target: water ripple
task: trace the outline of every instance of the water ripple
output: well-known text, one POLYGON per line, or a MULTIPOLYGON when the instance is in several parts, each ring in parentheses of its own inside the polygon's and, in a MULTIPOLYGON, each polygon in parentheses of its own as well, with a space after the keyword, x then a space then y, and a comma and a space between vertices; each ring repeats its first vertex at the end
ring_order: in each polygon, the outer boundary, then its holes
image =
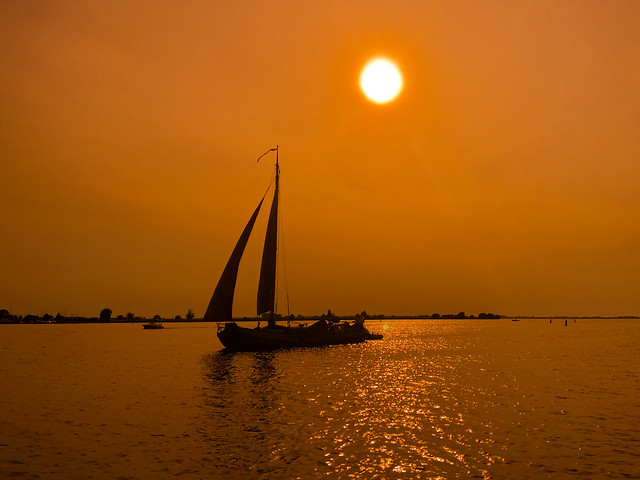
MULTIPOLYGON (((250 425, 258 435, 236 438, 227 431, 219 441, 226 449, 235 447, 235 461, 245 465, 246 472, 254 472, 257 464, 270 473, 287 471, 285 465, 295 463, 302 476, 317 475, 342 478, 537 478, 541 471, 580 476, 589 470, 582 461, 585 445, 576 448, 576 432, 584 431, 586 439, 593 435, 592 418, 581 417, 575 403, 584 401, 586 389, 567 384, 560 388, 555 383, 567 380, 563 367, 550 368, 543 374, 530 364, 531 350, 511 356, 486 348, 482 324, 469 332, 468 325, 398 322, 388 329, 385 341, 361 345, 259 354, 236 354, 223 360, 228 376, 225 380, 216 374, 208 377, 219 394, 228 397, 223 406, 211 414, 218 427, 222 413, 232 411, 235 425, 250 425), (540 376, 545 376, 545 382, 538 382, 540 376), (252 390, 251 383, 261 386, 252 390)), ((553 353, 546 349, 542 355, 549 364, 555 361, 553 353)), ((630 449, 620 447, 613 454, 629 455, 630 449)), ((638 433, 625 433, 637 442, 638 433)), ((619 432, 616 439, 626 436, 619 432)))
MULTIPOLYGON (((640 322, 582 321, 568 327, 536 321, 395 321, 387 323, 384 340, 357 345, 260 353, 226 353, 212 346, 216 328, 183 326, 150 336, 137 326, 4 326, 0 342, 0 430, 0 477, 35 478, 211 478, 262 479, 287 478, 438 479, 639 478, 640 416, 640 378, 637 360, 640 322)), ((385 323, 373 323, 373 329, 383 330, 385 323)))

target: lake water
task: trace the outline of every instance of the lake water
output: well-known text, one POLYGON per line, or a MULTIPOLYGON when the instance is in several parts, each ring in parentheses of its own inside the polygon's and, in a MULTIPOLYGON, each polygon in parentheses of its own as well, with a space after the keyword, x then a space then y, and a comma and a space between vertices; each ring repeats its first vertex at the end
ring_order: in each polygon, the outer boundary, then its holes
POLYGON ((260 353, 222 353, 214 324, 165 324, 165 330, 147 331, 138 324, 56 325, 0 325, 0 478, 123 479, 152 478, 267 479, 306 478, 427 479, 480 478, 511 479, 569 479, 640 478, 640 320, 570 320, 567 327, 562 320, 495 320, 419 320, 367 321, 369 329, 386 334, 383 340, 357 345, 260 353))

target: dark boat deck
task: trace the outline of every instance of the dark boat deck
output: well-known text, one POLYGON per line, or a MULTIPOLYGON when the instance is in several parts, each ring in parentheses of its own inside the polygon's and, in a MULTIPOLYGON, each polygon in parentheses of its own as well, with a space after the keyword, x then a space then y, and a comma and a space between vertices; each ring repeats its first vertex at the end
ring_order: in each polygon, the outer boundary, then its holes
POLYGON ((224 328, 218 331, 218 336, 221 342, 227 349, 237 351, 248 351, 271 350, 286 348, 315 347, 331 345, 361 343, 367 340, 381 339, 383 335, 373 335, 363 326, 353 325, 346 323, 328 324, 323 319, 309 326, 288 327, 280 325, 251 328, 240 327, 234 322, 225 323, 224 328))

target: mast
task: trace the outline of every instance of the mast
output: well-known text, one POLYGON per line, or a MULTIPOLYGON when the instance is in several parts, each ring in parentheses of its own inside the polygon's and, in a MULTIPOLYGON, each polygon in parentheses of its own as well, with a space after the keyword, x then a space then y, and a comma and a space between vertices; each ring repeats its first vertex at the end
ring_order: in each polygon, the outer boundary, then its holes
POLYGON ((269 325, 275 324, 276 304, 276 286, 278 219, 279 179, 279 170, 278 145, 275 149, 271 149, 267 152, 276 150, 276 171, 274 195, 269 217, 265 239, 258 289, 257 300, 257 314, 270 313, 269 325))

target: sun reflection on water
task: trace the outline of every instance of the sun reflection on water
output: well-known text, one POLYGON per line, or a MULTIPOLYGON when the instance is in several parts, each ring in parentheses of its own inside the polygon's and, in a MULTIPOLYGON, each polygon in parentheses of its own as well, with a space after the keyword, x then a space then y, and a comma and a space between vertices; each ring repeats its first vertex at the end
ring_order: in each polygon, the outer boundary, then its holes
MULTIPOLYGON (((389 341, 311 350, 273 352, 269 354, 236 354, 230 358, 220 355, 210 361, 212 374, 208 375, 211 385, 227 396, 227 410, 235 403, 234 425, 243 425, 239 438, 224 438, 225 443, 235 439, 238 451, 255 448, 253 462, 267 464, 271 470, 280 462, 290 461, 292 447, 317 461, 307 466, 317 473, 340 477, 381 475, 388 479, 421 472, 432 478, 449 475, 454 471, 483 478, 486 466, 502 459, 488 451, 493 443, 479 414, 474 418, 474 410, 487 403, 486 398, 479 402, 477 397, 482 394, 475 385, 462 386, 460 372, 469 371, 470 356, 458 353, 459 345, 454 346, 444 337, 427 338, 389 329, 389 341), (270 458, 265 458, 263 447, 271 452, 270 458)), ((216 414, 224 417, 225 413, 218 408, 216 414)))
MULTIPOLYGON (((637 361, 640 332, 638 320, 596 320, 579 322, 571 328, 537 321, 396 321, 390 321, 384 340, 358 345, 261 353, 229 354, 212 347, 203 332, 215 333, 209 324, 165 329, 166 335, 149 336, 128 325, 5 326, 0 341, 4 415, 0 419, 5 444, 0 445, 0 477, 43 478, 89 478, 95 475, 112 478, 210 478, 259 479, 300 478, 424 479, 449 478, 536 479, 640 478, 640 467, 637 462, 640 374, 637 361)), ((369 326, 379 330, 382 321, 369 326)))
MULTIPOLYGON (((536 478, 544 465, 531 463, 530 454, 543 448, 537 438, 544 436, 549 449, 565 438, 561 433, 555 438, 547 433, 548 417, 536 424, 541 408, 535 395, 536 384, 527 381, 537 373, 523 363, 518 370, 496 359, 496 350, 485 346, 485 340, 464 323, 398 323, 389 325, 383 341, 356 345, 274 352, 270 354, 239 354, 210 356, 206 370, 208 386, 204 398, 210 407, 210 438, 221 458, 226 455, 236 478, 252 478, 256 475, 277 479, 294 465, 301 478, 324 476, 331 478, 493 478, 508 470, 507 478, 536 478), (242 477, 241 470, 251 473, 242 477)), ((566 410, 558 408, 550 413, 565 417, 566 410)), ((555 403, 564 405, 564 399, 558 398, 555 403)))

